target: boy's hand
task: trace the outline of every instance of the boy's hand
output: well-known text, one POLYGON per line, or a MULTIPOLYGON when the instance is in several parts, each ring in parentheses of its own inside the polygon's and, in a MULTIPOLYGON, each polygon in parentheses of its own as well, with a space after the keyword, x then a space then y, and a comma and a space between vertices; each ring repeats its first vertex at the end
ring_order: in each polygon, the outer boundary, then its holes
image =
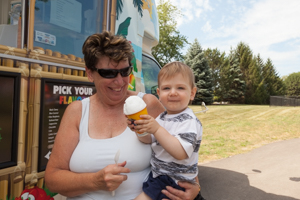
POLYGON ((154 134, 160 127, 160 126, 156 120, 152 117, 149 115, 142 115, 139 117, 143 119, 139 120, 137 120, 133 123, 135 124, 134 128, 134 131, 139 132, 146 132, 152 134, 154 134))
POLYGON ((135 128, 134 123, 135 121, 131 119, 127 118, 127 124, 130 129, 135 132, 134 126, 135 128))

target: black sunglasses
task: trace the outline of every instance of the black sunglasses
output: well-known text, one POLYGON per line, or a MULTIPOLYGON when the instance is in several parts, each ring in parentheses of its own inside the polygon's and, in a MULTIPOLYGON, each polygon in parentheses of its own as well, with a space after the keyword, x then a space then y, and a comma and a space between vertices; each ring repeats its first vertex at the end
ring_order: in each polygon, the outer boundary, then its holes
POLYGON ((130 66, 125 68, 119 69, 97 69, 97 71, 101 77, 109 79, 117 77, 117 76, 119 72, 122 77, 126 77, 130 75, 132 71, 133 66, 130 66))

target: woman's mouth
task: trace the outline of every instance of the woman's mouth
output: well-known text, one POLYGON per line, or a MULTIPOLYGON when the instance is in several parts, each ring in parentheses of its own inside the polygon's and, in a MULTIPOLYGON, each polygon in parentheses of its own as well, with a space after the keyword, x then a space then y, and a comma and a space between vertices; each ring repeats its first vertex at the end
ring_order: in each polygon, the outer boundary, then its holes
POLYGON ((120 92, 122 89, 123 88, 111 88, 113 91, 120 92))

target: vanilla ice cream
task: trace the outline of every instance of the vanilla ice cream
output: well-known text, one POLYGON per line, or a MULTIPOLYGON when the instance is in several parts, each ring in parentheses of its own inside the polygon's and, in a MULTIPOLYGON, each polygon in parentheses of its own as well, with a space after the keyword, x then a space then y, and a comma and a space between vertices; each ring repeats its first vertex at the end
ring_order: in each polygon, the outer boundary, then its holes
POLYGON ((132 96, 128 97, 125 101, 125 103, 123 109, 125 115, 131 115, 138 112, 142 110, 146 107, 146 103, 143 100, 143 99, 137 96, 132 96))

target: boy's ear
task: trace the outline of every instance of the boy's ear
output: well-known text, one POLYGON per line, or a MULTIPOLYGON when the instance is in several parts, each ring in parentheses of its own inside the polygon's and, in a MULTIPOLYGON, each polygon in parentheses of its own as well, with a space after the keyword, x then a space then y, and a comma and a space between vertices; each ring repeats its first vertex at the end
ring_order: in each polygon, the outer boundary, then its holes
POLYGON ((197 88, 198 87, 193 87, 191 91, 191 93, 190 100, 194 100, 195 94, 196 96, 197 88))
POLYGON ((157 92, 158 97, 159 96, 160 92, 159 88, 157 88, 156 90, 157 92))

